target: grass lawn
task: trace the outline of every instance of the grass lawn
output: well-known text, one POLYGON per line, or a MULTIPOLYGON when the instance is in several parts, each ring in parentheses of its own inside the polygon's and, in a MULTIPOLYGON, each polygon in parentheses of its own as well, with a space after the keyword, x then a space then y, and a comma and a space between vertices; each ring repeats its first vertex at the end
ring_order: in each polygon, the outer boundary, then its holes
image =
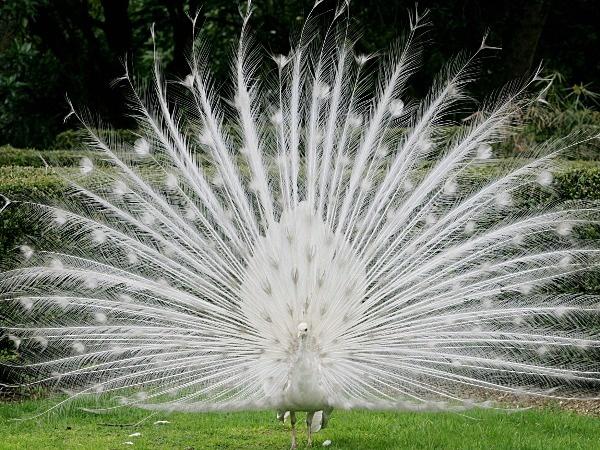
MULTIPOLYGON (((289 425, 284 426, 275 420, 274 412, 218 414, 159 413, 148 418, 149 412, 137 410, 122 410, 106 415, 97 415, 75 409, 39 419, 24 421, 12 421, 8 419, 25 416, 51 404, 45 401, 0 403, 0 449, 178 449, 182 450, 221 449, 286 449, 289 445, 289 425), (154 424, 161 420, 168 420, 168 424, 154 424), (143 423, 131 426, 145 418, 143 423), (142 435, 130 437, 134 432, 142 435)), ((394 413, 334 411, 329 427, 315 435, 314 448, 320 448, 325 439, 333 441, 329 449, 567 449, 600 449, 600 418, 587 417, 568 412, 545 409, 511 413, 492 411, 471 411, 463 415, 447 413, 394 413)), ((302 422, 300 429, 300 449, 305 447, 305 428, 302 422)))

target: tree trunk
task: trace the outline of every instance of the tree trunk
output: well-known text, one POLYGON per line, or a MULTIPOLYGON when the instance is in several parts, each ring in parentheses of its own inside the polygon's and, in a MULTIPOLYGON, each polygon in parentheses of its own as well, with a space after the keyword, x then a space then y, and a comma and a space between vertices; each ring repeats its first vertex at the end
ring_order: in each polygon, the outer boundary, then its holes
POLYGON ((173 59, 167 67, 167 71, 174 75, 182 77, 189 72, 188 61, 188 53, 191 47, 192 33, 192 24, 190 20, 197 12, 199 8, 199 0, 189 0, 187 14, 184 0, 168 0, 163 2, 167 9, 173 32, 173 59))
POLYGON ((128 14, 129 0, 101 0, 105 18, 103 27, 107 40, 108 45, 115 57, 122 58, 130 53, 132 48, 132 26, 128 14))
POLYGON ((551 0, 509 0, 508 13, 503 42, 503 78, 507 80, 516 78, 525 75, 532 67, 539 39, 546 21, 551 0))

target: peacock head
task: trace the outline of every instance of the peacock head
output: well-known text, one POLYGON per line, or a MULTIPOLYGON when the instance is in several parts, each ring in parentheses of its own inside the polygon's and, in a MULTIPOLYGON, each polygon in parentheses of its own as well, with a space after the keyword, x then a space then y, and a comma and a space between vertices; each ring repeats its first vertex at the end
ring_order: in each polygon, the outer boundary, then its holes
POLYGON ((298 328, 298 338, 304 338, 307 336, 308 332, 308 325, 306 322, 302 322, 298 325, 297 330, 298 328))

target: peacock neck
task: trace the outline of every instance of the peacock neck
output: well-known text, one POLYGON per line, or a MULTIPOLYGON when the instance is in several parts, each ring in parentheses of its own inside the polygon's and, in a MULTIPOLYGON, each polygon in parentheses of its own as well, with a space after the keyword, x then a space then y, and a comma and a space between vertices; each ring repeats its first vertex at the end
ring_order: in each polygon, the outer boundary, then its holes
POLYGON ((286 402, 290 407, 302 410, 320 410, 326 402, 326 397, 322 387, 321 378, 320 362, 312 344, 310 337, 299 337, 294 356, 291 361, 289 376, 286 391, 286 402))

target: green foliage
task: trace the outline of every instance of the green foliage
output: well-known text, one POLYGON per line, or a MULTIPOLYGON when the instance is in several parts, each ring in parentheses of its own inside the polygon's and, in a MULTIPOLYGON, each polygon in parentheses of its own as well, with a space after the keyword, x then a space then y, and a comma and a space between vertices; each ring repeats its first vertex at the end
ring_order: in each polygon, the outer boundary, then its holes
POLYGON ((0 167, 0 193, 8 197, 12 200, 24 200, 43 196, 52 197, 61 195, 66 185, 62 179, 57 169, 53 169, 26 167, 9 167, 0 167))
POLYGON ((15 203, 9 205, 0 215, 0 255, 9 255, 14 252, 15 247, 25 242, 28 236, 32 236, 36 234, 38 227, 24 216, 18 213, 18 202, 23 201, 57 197, 63 194, 66 185, 65 181, 60 178, 55 170, 51 170, 44 168, 22 167, 0 167, 0 193, 15 203))
MULTIPOLYGON (((58 134, 55 139, 52 148, 62 150, 81 150, 84 146, 86 136, 86 132, 83 130, 67 130, 58 134)), ((124 142, 133 143, 137 137, 137 136, 134 130, 122 129, 114 129, 116 130, 104 131, 101 134, 110 140, 113 139, 124 142)))
MULTIPOLYGON (((533 146, 551 139, 563 137, 572 134, 578 134, 582 136, 600 136, 600 113, 597 109, 599 95, 582 85, 568 85, 564 77, 558 73, 551 73, 535 87, 541 91, 539 99, 528 106, 523 113, 521 118, 524 123, 513 136, 497 146, 500 155, 509 156, 525 152, 533 146)), ((583 159, 600 160, 600 139, 594 139, 572 147, 561 157, 572 160, 583 159)))
MULTIPOLYGON (((147 76, 151 73, 154 53, 150 30, 151 24, 155 24, 156 51, 169 78, 184 77, 187 70, 186 55, 190 45, 191 29, 189 18, 200 7, 199 21, 202 25, 202 37, 210 51, 210 65, 214 69, 217 88, 229 74, 231 53, 238 39, 240 26, 239 3, 228 0, 130 0, 119 2, 64 0, 6 0, 0 3, 0 144, 10 143, 16 146, 48 147, 56 134, 73 123, 62 123, 68 109, 65 99, 67 93, 77 108, 86 107, 117 127, 132 127, 130 121, 125 118, 123 89, 108 87, 123 71, 121 61, 126 53, 132 74, 147 76)), ((543 126, 572 130, 574 122, 584 126, 590 120, 597 124, 597 118, 583 110, 597 107, 591 83, 598 78, 598 67, 593 56, 599 37, 596 31, 597 9, 589 0, 574 0, 563 5, 559 2, 550 9, 546 29, 541 35, 535 60, 542 59, 554 70, 560 70, 565 76, 554 75, 556 90, 549 92, 548 101, 560 100, 560 110, 568 112, 542 118, 543 126), (561 29, 561 33, 548 33, 551 28, 561 29)), ((427 36, 434 44, 426 47, 423 56, 423 69, 412 78, 407 97, 422 98, 435 74, 449 58, 464 49, 476 49, 485 30, 491 30, 490 44, 501 46, 513 27, 519 27, 510 2, 477 2, 465 8, 464 1, 432 0, 428 5, 433 26, 427 36)), ((360 31, 356 52, 383 54, 399 36, 399 25, 407 24, 407 10, 414 8, 414 0, 374 1, 351 3, 351 28, 360 31)), ((258 49, 263 47, 265 55, 290 52, 289 34, 297 33, 309 9, 309 3, 292 0, 253 3, 254 12, 250 26, 258 49)), ((495 58, 484 59, 482 63, 483 81, 471 87, 476 97, 503 83, 502 66, 495 58)), ((331 20, 332 1, 321 2, 316 11, 316 27, 326 27, 331 20)), ((258 74, 273 73, 268 61, 258 74)), ((510 147, 510 151, 521 148, 526 142, 520 141, 510 147)), ((55 147, 72 150, 59 141, 55 147)))
POLYGON ((52 111, 53 102, 64 101, 64 92, 59 92, 58 87, 60 82, 58 77, 60 62, 51 53, 44 51, 40 41, 28 33, 36 9, 41 2, 37 0, 24 0, 19 2, 9 1, 0 3, 0 55, 0 128, 1 144, 8 142, 21 146, 34 142, 43 145, 49 144, 52 135, 57 133, 59 125, 56 111, 52 111))
POLYGON ((600 163, 583 161, 574 161, 565 166, 568 167, 555 175, 557 186, 558 197, 562 200, 577 200, 581 199, 592 200, 600 200, 600 163))
POLYGON ((81 151, 63 150, 40 151, 35 149, 17 149, 10 146, 0 146, 0 167, 12 166, 44 167, 47 165, 53 167, 67 167, 77 165, 83 156, 89 156, 90 152, 81 151))

